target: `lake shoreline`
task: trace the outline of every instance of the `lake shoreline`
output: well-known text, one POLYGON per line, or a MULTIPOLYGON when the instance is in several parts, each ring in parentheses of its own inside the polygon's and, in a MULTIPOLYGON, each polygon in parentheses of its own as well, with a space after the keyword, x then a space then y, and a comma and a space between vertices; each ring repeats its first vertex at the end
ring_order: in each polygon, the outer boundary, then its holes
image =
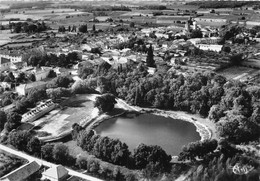
POLYGON ((173 119, 180 119, 180 120, 189 122, 195 125, 196 129, 196 130, 199 134, 201 138, 201 141, 208 139, 217 139, 218 141, 218 137, 216 133, 216 127, 214 123, 207 118, 202 118, 201 116, 194 114, 187 113, 183 111, 178 111, 164 110, 153 108, 147 108, 135 106, 131 106, 121 99, 117 99, 117 104, 120 108, 125 109, 128 111, 131 111, 141 113, 149 113, 165 117, 169 117, 173 119))

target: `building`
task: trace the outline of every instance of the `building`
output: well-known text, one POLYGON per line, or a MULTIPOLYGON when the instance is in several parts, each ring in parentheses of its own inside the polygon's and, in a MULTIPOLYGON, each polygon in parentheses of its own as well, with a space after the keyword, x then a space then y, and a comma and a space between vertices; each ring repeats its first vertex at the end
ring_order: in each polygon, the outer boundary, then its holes
POLYGON ((18 62, 22 62, 23 61, 23 57, 21 56, 12 55, 4 54, 0 54, 0 59, 1 57, 5 58, 10 59, 11 63, 18 62))
POLYGON ((222 39, 219 37, 211 37, 209 38, 193 38, 188 40, 192 43, 192 44, 196 46, 198 44, 218 44, 218 42, 222 39))
POLYGON ((0 71, 5 71, 10 69, 11 63, 10 59, 9 59, 2 57, 0 59, 0 71))
POLYGON ((22 61, 23 62, 11 62, 11 64, 10 68, 14 70, 21 69, 22 69, 22 68, 27 66, 27 63, 22 61))
POLYGON ((32 71, 34 74, 37 82, 38 81, 42 81, 40 80, 46 79, 49 74, 49 73, 52 68, 50 67, 42 67, 40 68, 36 68, 32 71))
POLYGON ((30 90, 35 89, 44 89, 46 88, 46 84, 48 83, 42 81, 38 81, 36 82, 35 82, 27 84, 22 84, 16 87, 15 86, 15 90, 18 94, 19 95, 26 95, 30 90))
POLYGON ((42 177, 41 180, 48 179, 46 180, 55 181, 64 181, 69 177, 68 172, 62 165, 58 165, 52 168, 49 168, 49 169, 42 173, 42 177))
POLYGON ((22 181, 29 177, 31 175, 38 171, 40 169, 41 165, 40 166, 37 162, 33 161, 34 162, 31 162, 22 166, 11 172, 1 178, 0 177, 0 181, 22 181))
POLYGON ((36 120, 49 112, 53 110, 56 106, 56 104, 54 104, 50 99, 43 102, 42 102, 34 108, 22 115, 22 119, 21 122, 32 122, 36 120))
POLYGON ((223 45, 216 45, 202 44, 198 44, 197 47, 202 50, 209 51, 213 51, 220 52, 222 49, 223 45))

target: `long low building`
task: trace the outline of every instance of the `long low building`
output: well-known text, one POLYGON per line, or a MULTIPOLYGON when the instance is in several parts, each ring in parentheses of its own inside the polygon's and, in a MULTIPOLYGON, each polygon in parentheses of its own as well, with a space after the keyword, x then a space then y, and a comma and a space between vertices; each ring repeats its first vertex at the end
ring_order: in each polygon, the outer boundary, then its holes
POLYGON ((222 49, 223 45, 216 45, 202 44, 197 44, 197 47, 202 50, 209 51, 213 51, 220 52, 222 49))
POLYGON ((46 114, 52 110, 56 107, 56 104, 52 102, 52 100, 48 99, 50 100, 44 101, 46 102, 41 102, 38 106, 32 109, 26 113, 22 115, 22 119, 21 122, 32 122, 36 120, 46 114))

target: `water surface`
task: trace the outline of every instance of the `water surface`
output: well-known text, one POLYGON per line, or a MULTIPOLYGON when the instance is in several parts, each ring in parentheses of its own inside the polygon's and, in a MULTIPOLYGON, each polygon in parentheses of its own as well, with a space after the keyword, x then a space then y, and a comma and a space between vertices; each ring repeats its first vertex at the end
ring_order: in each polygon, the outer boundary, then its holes
POLYGON ((142 114, 133 118, 119 117, 107 120, 102 123, 95 129, 97 133, 103 136, 107 136, 111 138, 118 138, 129 146, 130 151, 137 147, 141 143, 149 145, 158 145, 162 147, 167 153, 173 155, 177 155, 180 153, 182 146, 194 141, 200 140, 199 132, 196 132, 196 127, 192 123, 185 121, 176 119, 168 118, 151 114, 142 114))

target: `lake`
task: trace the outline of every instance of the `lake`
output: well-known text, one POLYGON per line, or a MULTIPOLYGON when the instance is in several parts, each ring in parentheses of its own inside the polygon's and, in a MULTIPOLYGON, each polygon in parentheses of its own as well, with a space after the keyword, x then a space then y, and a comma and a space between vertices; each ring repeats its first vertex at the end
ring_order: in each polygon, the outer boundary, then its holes
POLYGON ((107 120, 103 122, 95 128, 96 132, 102 136, 107 136, 111 138, 117 138, 126 143, 129 147, 130 151, 132 151, 141 143, 149 145, 158 145, 162 147, 168 154, 174 155, 178 155, 181 151, 182 146, 195 141, 200 140, 200 136, 198 132, 196 132, 196 127, 191 123, 186 121, 159 116, 151 114, 142 114, 132 118, 123 117, 119 117, 107 120))

